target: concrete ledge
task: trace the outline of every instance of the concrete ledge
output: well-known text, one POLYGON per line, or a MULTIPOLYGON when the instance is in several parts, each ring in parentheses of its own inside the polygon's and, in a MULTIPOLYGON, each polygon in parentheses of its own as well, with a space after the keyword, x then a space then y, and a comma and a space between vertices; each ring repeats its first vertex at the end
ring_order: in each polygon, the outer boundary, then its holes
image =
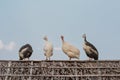
POLYGON ((0 80, 119 80, 120 78, 120 60, 107 60, 91 61, 85 60, 81 61, 75 60, 71 61, 67 60, 55 60, 47 61, 43 60, 39 61, 29 60, 31 61, 26 61, 8 60, 0 60, 0 80))

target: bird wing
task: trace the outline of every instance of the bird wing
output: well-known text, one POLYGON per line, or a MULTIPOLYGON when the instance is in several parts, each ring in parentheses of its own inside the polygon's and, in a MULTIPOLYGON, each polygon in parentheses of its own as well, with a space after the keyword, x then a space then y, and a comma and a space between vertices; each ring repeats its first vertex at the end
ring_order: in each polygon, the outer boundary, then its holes
POLYGON ((19 50, 20 53, 23 49, 28 48, 28 51, 33 52, 32 48, 30 44, 25 44, 27 45, 23 45, 19 50))
POLYGON ((48 42, 46 42, 44 48, 44 50, 45 52, 50 51, 52 52, 53 51, 53 47, 52 43, 48 42))
POLYGON ((80 53, 79 49, 78 49, 74 46, 69 43, 66 42, 64 45, 65 45, 66 52, 73 52, 75 54, 79 54, 80 53))
POLYGON ((98 51, 94 45, 89 42, 88 42, 84 44, 88 45, 86 46, 91 46, 93 52, 95 50, 98 54, 98 51))
POLYGON ((19 52, 19 56, 23 58, 25 57, 23 56, 27 56, 27 52, 28 48, 26 48, 28 47, 24 48, 19 52))
POLYGON ((25 48, 28 46, 23 46, 19 49, 19 53, 20 52, 25 48))
POLYGON ((47 41, 46 43, 45 41, 44 51, 44 55, 47 56, 52 56, 53 54, 53 47, 52 43, 47 41))
POLYGON ((97 56, 98 54, 99 53, 95 50, 91 48, 90 49, 91 52, 96 54, 97 56))

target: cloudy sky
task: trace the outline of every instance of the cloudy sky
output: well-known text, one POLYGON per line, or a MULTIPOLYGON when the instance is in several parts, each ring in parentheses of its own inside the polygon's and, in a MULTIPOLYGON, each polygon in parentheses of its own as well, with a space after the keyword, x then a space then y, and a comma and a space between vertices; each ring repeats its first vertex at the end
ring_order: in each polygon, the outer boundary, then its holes
POLYGON ((43 53, 43 47, 44 43, 43 38, 46 34, 48 36, 49 40, 53 43, 54 47, 54 54, 51 59, 54 60, 68 60, 68 57, 62 52, 61 47, 62 44, 60 38, 61 35, 64 35, 66 41, 79 48, 81 53, 80 56, 80 60, 84 60, 88 59, 86 55, 83 50, 82 45, 83 43, 82 34, 85 33, 87 34, 87 40, 95 45, 99 52, 99 59, 102 60, 107 60, 120 59, 120 4, 120 0, 0 0, 0 60, 18 60, 18 51, 21 46, 27 43, 31 44, 33 48, 34 51, 30 59, 33 60, 44 60, 45 58, 44 54, 43 53))

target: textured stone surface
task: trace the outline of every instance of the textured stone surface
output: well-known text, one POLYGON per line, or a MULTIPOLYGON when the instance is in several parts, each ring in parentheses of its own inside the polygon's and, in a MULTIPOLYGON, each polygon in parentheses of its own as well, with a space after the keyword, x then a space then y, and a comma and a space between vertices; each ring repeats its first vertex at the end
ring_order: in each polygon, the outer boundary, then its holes
POLYGON ((51 61, 0 61, 0 80, 119 80, 120 78, 120 60, 110 60, 92 61, 58 61, 53 60, 51 61))

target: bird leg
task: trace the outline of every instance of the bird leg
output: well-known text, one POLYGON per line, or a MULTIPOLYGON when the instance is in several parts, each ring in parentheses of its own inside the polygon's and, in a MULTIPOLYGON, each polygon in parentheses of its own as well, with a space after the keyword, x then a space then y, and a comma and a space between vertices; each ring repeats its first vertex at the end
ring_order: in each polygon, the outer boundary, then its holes
POLYGON ((30 59, 29 58, 25 58, 22 60, 26 61, 30 59))
POLYGON ((47 58, 46 56, 46 60, 49 60, 47 58))
POLYGON ((50 61, 50 56, 49 59, 50 61))
POLYGON ((80 59, 78 58, 77 58, 78 60, 80 59))
POLYGON ((71 60, 71 58, 68 59, 71 60))

